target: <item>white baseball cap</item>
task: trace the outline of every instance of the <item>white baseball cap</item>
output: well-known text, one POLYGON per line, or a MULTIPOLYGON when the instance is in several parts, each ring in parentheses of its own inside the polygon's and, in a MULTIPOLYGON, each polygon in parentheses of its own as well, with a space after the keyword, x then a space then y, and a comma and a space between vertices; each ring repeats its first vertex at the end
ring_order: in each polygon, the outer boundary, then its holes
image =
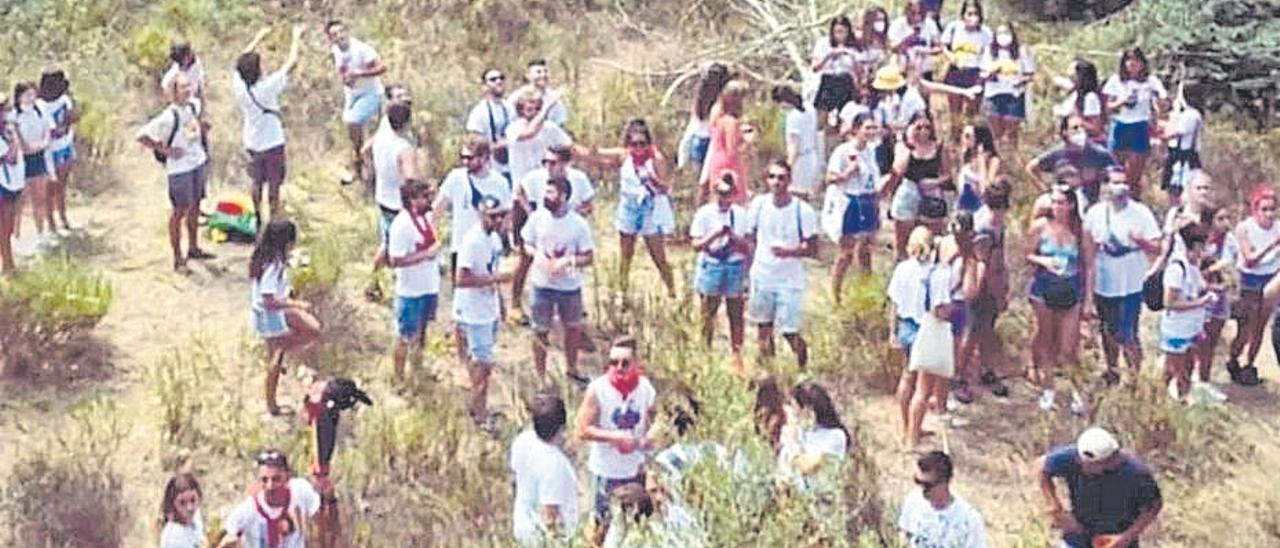
POLYGON ((1077 441, 1076 448, 1082 462, 1089 463, 1095 463, 1108 459, 1118 451, 1120 447, 1118 442, 1111 433, 1099 427, 1092 427, 1082 432, 1077 441))

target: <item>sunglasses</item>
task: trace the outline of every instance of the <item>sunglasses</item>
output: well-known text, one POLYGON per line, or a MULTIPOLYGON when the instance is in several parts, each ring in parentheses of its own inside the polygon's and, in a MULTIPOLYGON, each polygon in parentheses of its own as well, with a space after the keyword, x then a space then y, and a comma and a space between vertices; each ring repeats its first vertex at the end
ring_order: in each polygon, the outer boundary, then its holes
POLYGON ((494 213, 490 213, 486 216, 491 220, 503 220, 506 216, 506 212, 496 212, 494 213))
POLYGON ((506 80, 504 75, 497 75, 495 76, 491 76, 486 78, 486 81, 491 82, 497 82, 506 80))
POLYGON ((651 144, 647 141, 633 141, 628 143, 627 142, 627 146, 632 147, 646 147, 651 144))
POLYGON ((767 180, 782 180, 786 179, 789 175, 782 173, 768 173, 766 176, 767 180))
POLYGON ((627 358, 623 358, 619 359, 611 359, 607 361, 607 365, 622 367, 626 367, 631 365, 633 363, 631 359, 627 358))
POLYGON ((920 478, 913 478, 914 483, 921 488, 926 491, 930 490, 935 487, 943 483, 939 481, 931 482, 919 479, 920 478))

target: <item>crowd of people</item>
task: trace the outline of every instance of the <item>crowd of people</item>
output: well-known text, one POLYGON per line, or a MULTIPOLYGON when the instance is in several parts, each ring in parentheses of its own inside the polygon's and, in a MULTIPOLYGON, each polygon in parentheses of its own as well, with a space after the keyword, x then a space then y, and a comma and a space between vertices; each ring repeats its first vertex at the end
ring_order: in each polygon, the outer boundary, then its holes
MULTIPOLYGON (((553 334, 560 331, 565 378, 584 389, 572 429, 561 396, 541 392, 528 403, 533 425, 513 440, 509 465, 515 479, 513 538, 533 544, 578 530, 580 473, 562 448, 568 436, 586 444, 592 536, 599 545, 624 546, 628 532, 643 523, 671 545, 715 544, 680 495, 679 479, 692 461, 712 457, 732 468, 739 455, 716 444, 683 442, 704 402, 685 394, 687 412, 662 418, 635 339, 623 335, 605 348, 603 374, 592 379, 579 365, 579 354, 599 351, 584 323, 584 273, 597 260, 596 184, 575 159, 616 169, 617 203, 613 218, 625 284, 639 235, 670 297, 681 290, 665 250, 681 208, 694 213, 687 232, 697 257, 690 286, 701 304, 703 343, 713 345, 722 303, 728 319, 732 370, 746 377, 745 324, 755 325, 760 357, 774 356, 777 331, 802 369, 811 357, 803 331, 810 263, 824 238, 832 243, 831 298, 840 303, 850 268, 871 275, 883 224, 892 246, 889 345, 903 370, 896 390, 904 447, 920 454, 898 524, 911 546, 986 546, 983 518, 951 489, 953 457, 928 446, 925 417, 975 400, 978 385, 1000 399, 1011 395, 997 367, 996 321, 1014 299, 1011 269, 1027 266, 1033 323, 1026 377, 1046 413, 1059 406, 1055 377, 1080 364, 1082 323, 1097 317, 1105 364, 1096 374, 1108 386, 1138 372, 1144 358, 1139 322, 1144 307, 1160 314, 1158 345, 1171 400, 1217 405, 1227 398, 1210 380, 1215 350, 1228 319, 1238 324, 1225 368, 1235 384, 1259 385, 1255 362, 1280 289, 1280 236, 1274 191, 1263 183, 1251 192, 1243 220, 1217 195, 1199 157, 1205 129, 1200 86, 1180 83, 1171 95, 1137 47, 1123 50, 1115 73, 1100 85, 1097 65, 1077 58, 1068 77, 1054 79, 1067 93, 1052 109, 1060 141, 1017 172, 999 153, 1021 147, 1035 56, 1010 24, 988 25, 980 1, 964 0, 950 22, 936 1, 910 0, 894 18, 880 7, 832 19, 812 47, 813 82, 769 89, 784 118, 785 153, 752 172, 757 127, 743 115, 750 85, 723 64, 708 64, 690 103, 688 127, 669 158, 644 118, 627 121, 618 146, 587 145, 571 136, 568 96, 553 85, 546 60, 528 61, 523 85, 508 94, 505 72, 491 67, 480 74, 481 97, 465 116, 456 165, 434 183, 422 167, 408 89, 381 81, 389 68, 372 45, 352 37, 341 20, 326 24, 351 152, 351 183, 369 184, 379 219, 373 269, 392 269, 395 378, 423 373, 423 341, 449 283, 457 359, 469 372, 468 412, 479 429, 496 432, 486 393, 498 364, 494 346, 517 325, 530 326, 534 372, 546 382, 553 334), (1024 249, 1006 253, 1011 207, 1024 186, 1040 192, 1022 228, 1024 249), (1161 224, 1146 175, 1153 142, 1167 145, 1159 188, 1169 204, 1161 224), (678 203, 671 190, 684 179, 696 182, 699 205, 678 203), (933 99, 946 103, 947 134, 934 123, 933 99), (654 433, 669 422, 678 431, 675 444, 654 433)), ((271 416, 292 413, 275 396, 287 359, 322 341, 323 321, 290 292, 289 269, 299 230, 283 213, 280 188, 287 178, 285 95, 300 58, 304 27, 296 26, 287 59, 270 73, 256 49, 271 30, 258 33, 233 66, 232 95, 241 115, 258 235, 250 263, 252 327, 267 347, 264 404, 271 416)), ((28 202, 43 246, 67 228, 64 195, 75 161, 75 109, 64 72, 49 68, 37 84, 19 83, 1 115, 0 253, 6 273, 15 269, 10 243, 28 202)), ((1040 486, 1065 546, 1132 546, 1161 509, 1161 494, 1150 471, 1109 432, 1096 427, 1042 459, 1040 486), (1056 478, 1071 492, 1069 509, 1057 496, 1056 478)), ((169 233, 175 270, 214 256, 199 245, 200 202, 206 197, 209 157, 205 71, 189 43, 172 46, 172 66, 160 82, 167 105, 136 133, 166 173, 170 205, 169 233)), ((801 492, 821 491, 859 440, 843 423, 829 392, 817 383, 802 383, 787 394, 773 378, 757 379, 757 428, 776 453, 777 484, 801 492)), ((260 479, 223 521, 225 546, 301 546, 308 521, 334 500, 330 485, 292 476, 287 455, 270 449, 257 458, 260 479)), ((200 482, 182 473, 165 487, 163 547, 203 546, 200 482)), ((1072 413, 1086 414, 1089 398, 1073 389, 1067 399, 1072 413)))

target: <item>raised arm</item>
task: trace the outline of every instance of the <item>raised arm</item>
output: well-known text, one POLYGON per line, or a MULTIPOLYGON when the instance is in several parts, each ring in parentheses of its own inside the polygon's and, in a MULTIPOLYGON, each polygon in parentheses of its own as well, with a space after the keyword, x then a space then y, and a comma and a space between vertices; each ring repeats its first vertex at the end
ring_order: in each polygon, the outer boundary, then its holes
POLYGON ((297 66, 299 62, 300 50, 303 36, 305 32, 305 26, 301 24, 293 26, 292 40, 289 53, 285 63, 282 68, 285 72, 292 72, 297 66))
POLYGON ((264 27, 258 31, 250 42, 242 51, 243 54, 254 52, 263 40, 271 33, 272 29, 269 27, 264 27))

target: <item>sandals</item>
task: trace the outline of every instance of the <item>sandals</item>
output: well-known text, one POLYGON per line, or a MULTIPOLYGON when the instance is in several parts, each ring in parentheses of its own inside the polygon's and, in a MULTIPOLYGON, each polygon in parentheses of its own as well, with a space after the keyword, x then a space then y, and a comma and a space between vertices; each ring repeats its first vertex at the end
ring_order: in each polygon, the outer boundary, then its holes
POLYGON ((193 260, 207 260, 216 258, 216 255, 203 250, 199 248, 193 248, 187 253, 187 258, 193 260))

